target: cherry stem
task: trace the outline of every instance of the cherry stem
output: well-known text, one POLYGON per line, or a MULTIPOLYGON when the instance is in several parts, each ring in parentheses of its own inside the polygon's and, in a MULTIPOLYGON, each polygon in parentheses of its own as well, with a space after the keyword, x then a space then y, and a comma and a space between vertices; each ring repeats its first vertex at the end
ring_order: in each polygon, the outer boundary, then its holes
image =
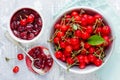
POLYGON ((78 63, 76 60, 74 63, 70 65, 68 63, 67 66, 67 70, 68 72, 70 68, 78 63))
POLYGON ((20 20, 22 20, 22 16, 20 14, 20 20))

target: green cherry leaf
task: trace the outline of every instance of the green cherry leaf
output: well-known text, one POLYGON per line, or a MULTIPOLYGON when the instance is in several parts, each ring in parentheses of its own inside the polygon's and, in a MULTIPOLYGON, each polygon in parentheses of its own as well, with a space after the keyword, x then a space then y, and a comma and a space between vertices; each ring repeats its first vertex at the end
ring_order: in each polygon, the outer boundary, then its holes
POLYGON ((89 44, 94 46, 104 43, 105 41, 101 36, 97 35, 95 35, 91 36, 88 40, 88 42, 89 44))

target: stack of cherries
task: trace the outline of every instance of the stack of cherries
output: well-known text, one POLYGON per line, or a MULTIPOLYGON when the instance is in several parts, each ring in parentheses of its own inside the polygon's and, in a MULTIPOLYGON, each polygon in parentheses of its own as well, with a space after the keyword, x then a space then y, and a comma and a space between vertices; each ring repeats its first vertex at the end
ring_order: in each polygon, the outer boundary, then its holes
POLYGON ((94 13, 81 9, 79 10, 74 10, 67 13, 63 16, 55 23, 54 28, 54 32, 50 40, 50 41, 54 43, 55 53, 55 57, 60 60, 66 63, 67 67, 69 68, 74 66, 78 66, 80 69, 84 69, 85 67, 90 65, 101 66, 104 61, 103 60, 106 54, 105 53, 106 49, 109 47, 112 42, 111 30, 109 26, 101 15, 97 13, 94 13))

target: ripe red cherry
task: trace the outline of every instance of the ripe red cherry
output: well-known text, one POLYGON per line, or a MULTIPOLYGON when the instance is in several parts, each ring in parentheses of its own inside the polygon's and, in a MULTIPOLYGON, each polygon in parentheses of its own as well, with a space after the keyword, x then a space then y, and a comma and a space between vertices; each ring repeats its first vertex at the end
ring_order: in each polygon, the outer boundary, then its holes
POLYGON ((66 62, 70 65, 74 63, 74 60, 70 57, 71 58, 67 58, 66 62))
POLYGON ((67 45, 65 48, 66 53, 67 52, 70 52, 71 53, 73 49, 71 45, 67 45))
POLYGON ((95 20, 93 16, 88 16, 87 18, 88 24, 92 25, 93 23, 94 25, 95 20))
POLYGON ((13 69, 14 74, 15 73, 19 72, 19 67, 17 66, 16 65, 13 69))
POLYGON ((67 47, 66 46, 66 42, 61 41, 60 43, 60 47, 63 48, 67 47))
POLYGON ((67 45, 71 44, 71 39, 70 38, 66 38, 66 43, 67 45))
POLYGON ((71 38, 70 42, 71 40, 71 45, 75 45, 80 44, 79 39, 77 38, 71 38))
POLYGON ((90 47, 89 49, 89 53, 92 54, 95 52, 95 48, 94 47, 90 47))
POLYGON ((56 51, 55 53, 55 57, 58 59, 60 59, 62 56, 63 55, 61 51, 56 51))
POLYGON ((84 69, 86 66, 85 62, 83 62, 79 64, 79 68, 82 69, 84 69))
POLYGON ((94 63, 98 68, 102 63, 103 61, 102 60, 97 58, 98 59, 95 59, 94 63))
POLYGON ((103 36, 103 37, 105 41, 104 46, 108 46, 110 44, 110 40, 108 36, 103 36))
POLYGON ((34 16, 35 15, 31 14, 27 17, 27 22, 30 23, 32 23, 34 20, 34 16))
POLYGON ((60 28, 61 31, 66 32, 68 30, 68 26, 64 25, 63 24, 60 28))
POLYGON ((91 47, 91 45, 90 44, 86 42, 84 45, 85 48, 87 49, 91 47))
POLYGON ((59 30, 61 26, 61 25, 57 23, 58 24, 55 24, 54 28, 59 30))
POLYGON ((58 44, 60 40, 60 38, 59 37, 55 37, 53 41, 54 41, 55 44, 58 44))
POLYGON ((20 25, 25 26, 27 24, 27 20, 26 19, 22 19, 21 21, 20 19, 20 25))
POLYGON ((80 48, 80 44, 77 44, 73 46, 73 50, 79 50, 80 48))
POLYGON ((19 60, 23 60, 24 59, 24 55, 20 53, 17 55, 17 59, 19 60))
POLYGON ((66 52, 64 49, 63 53, 65 56, 66 57, 70 57, 71 56, 71 52, 66 52))
POLYGON ((87 64, 89 64, 90 60, 89 62, 88 56, 84 56, 84 62, 87 64))
POLYGON ((97 14, 93 17, 96 19, 102 19, 102 16, 98 14, 97 14))
POLYGON ((88 23, 86 18, 82 17, 81 20, 81 24, 82 26, 86 26, 88 23))
POLYGON ((96 33, 101 33, 102 29, 103 28, 99 27, 96 29, 96 33))
POLYGON ((105 35, 109 35, 111 31, 109 26, 104 26, 102 29, 102 34, 105 35))
POLYGON ((91 34, 93 31, 93 27, 92 26, 87 26, 86 31, 86 32, 91 34))
POLYGON ((67 14, 66 16, 65 14, 65 20, 67 23, 70 19, 71 17, 72 19, 71 15, 67 14))
POLYGON ((81 21, 81 17, 79 15, 75 15, 77 16, 74 16, 75 21, 81 21))
POLYGON ((64 63, 66 60, 66 59, 65 55, 62 55, 61 59, 64 63))
POLYGON ((82 35, 82 39, 86 40, 87 39, 90 37, 90 34, 86 32, 83 32, 82 35))
POLYGON ((88 57, 89 61, 93 63, 94 62, 96 58, 93 54, 89 54, 88 57))
POLYGON ((78 14, 78 12, 76 11, 74 11, 70 14, 73 16, 77 16, 78 14))
POLYGON ((81 38, 82 32, 80 30, 76 30, 74 34, 75 36, 81 38))
POLYGON ((60 31, 57 33, 57 37, 62 38, 64 35, 64 33, 60 31))
POLYGON ((82 55, 78 55, 77 58, 78 62, 83 63, 84 61, 84 56, 82 55))

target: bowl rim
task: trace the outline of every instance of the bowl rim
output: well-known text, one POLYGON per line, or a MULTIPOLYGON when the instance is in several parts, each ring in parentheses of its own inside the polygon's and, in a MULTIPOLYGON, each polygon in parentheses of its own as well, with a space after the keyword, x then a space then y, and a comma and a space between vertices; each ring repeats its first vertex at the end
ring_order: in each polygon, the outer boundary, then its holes
POLYGON ((10 15, 9 20, 8 27, 8 31, 11 37, 18 42, 25 43, 26 44, 34 42, 42 35, 43 31, 44 24, 44 20, 42 12, 41 12, 34 7, 28 6, 21 6, 23 7, 19 7, 13 10, 10 15), (42 22, 42 26, 41 30, 37 36, 30 40, 26 40, 16 37, 13 33, 10 27, 12 27, 10 25, 11 19, 15 13, 19 11, 20 10, 25 9, 23 8, 27 8, 35 11, 40 15, 42 22))
MULTIPOLYGON (((112 37, 116 37, 112 34, 114 34, 114 29, 111 27, 112 25, 108 19, 107 20, 107 16, 106 18, 103 13, 94 8, 85 6, 76 6, 74 7, 68 8, 60 12, 59 15, 56 16, 51 26, 51 32, 53 28, 53 26, 58 19, 62 16, 64 16, 62 15, 70 11, 77 9, 81 9, 81 8, 90 10, 95 12, 101 15, 105 20, 112 30, 111 31, 112 37)), ((111 46, 111 50, 110 51, 108 56, 107 54, 106 60, 105 58, 104 62, 101 66, 97 67, 96 67, 93 69, 92 69, 85 71, 77 71, 73 69, 69 69, 69 71, 77 74, 88 74, 94 72, 98 70, 102 67, 104 66, 104 63, 105 65, 107 61, 108 63, 108 60, 113 52, 115 45, 115 38, 112 42, 111 46)), ((51 55, 57 64, 64 69, 67 70, 67 69, 66 65, 61 64, 57 58, 55 58, 54 54, 54 50, 52 50, 51 45, 50 47, 51 43, 49 43, 49 48, 51 55)))

